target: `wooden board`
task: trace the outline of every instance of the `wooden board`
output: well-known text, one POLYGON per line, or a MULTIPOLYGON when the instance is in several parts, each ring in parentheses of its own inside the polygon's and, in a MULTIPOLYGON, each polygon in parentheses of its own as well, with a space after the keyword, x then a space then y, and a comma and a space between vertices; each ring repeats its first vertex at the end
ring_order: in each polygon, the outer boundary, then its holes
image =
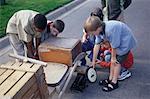
MULTIPOLYGON (((4 65, 11 66, 16 62, 9 61, 11 62, 9 62, 4 65)), ((0 75, 1 75, 8 69, 0 69, 0 75)))
POLYGON ((63 64, 57 63, 48 63, 47 67, 44 67, 44 71, 46 79, 47 84, 54 86, 58 84, 60 84, 58 83, 62 80, 68 69, 68 66, 63 64))
POLYGON ((81 53, 81 43, 79 39, 67 38, 59 37, 55 38, 57 37, 53 38, 50 38, 46 40, 46 41, 41 44, 40 45, 38 49, 39 55, 40 60, 48 62, 52 62, 65 64, 69 66, 72 66, 72 64, 74 60, 79 53, 81 53))
POLYGON ((80 42, 78 41, 80 40, 72 38, 58 37, 52 37, 50 38, 45 41, 43 42, 45 43, 41 43, 47 46, 47 48, 56 49, 71 49, 75 47, 76 43, 80 42), (49 46, 50 45, 52 46, 49 46))
POLYGON ((46 84, 44 71, 42 66, 37 64, 27 63, 18 62, 12 63, 9 62, 9 63, 1 65, 0 68, 1 72, 4 68, 5 71, 0 75, 0 96, 10 97, 14 99, 28 99, 33 97, 37 97, 37 96, 38 95, 34 96, 36 91, 39 90, 38 92, 40 93, 38 97, 42 98, 43 99, 49 98, 48 97, 48 91, 47 84, 46 84))

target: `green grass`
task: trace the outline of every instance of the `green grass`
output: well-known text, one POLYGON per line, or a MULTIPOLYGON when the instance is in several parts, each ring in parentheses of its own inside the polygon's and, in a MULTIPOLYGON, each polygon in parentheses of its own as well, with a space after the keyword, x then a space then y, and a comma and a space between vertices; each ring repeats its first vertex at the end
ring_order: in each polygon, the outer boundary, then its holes
POLYGON ((71 1, 73 0, 6 0, 6 5, 0 6, 0 38, 6 35, 5 32, 5 28, 6 30, 7 23, 9 19, 13 14, 14 13, 19 10, 26 9, 34 10, 44 14, 48 12, 49 11, 51 11, 65 4, 70 2, 71 1))

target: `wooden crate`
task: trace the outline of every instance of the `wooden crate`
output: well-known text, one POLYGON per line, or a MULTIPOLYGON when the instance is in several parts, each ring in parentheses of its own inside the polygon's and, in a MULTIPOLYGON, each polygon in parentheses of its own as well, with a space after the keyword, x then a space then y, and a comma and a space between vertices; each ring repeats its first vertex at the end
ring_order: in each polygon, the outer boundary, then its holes
POLYGON ((41 44, 40 45, 38 49, 39 55, 40 60, 48 62, 52 62, 65 64, 69 66, 72 66, 72 64, 74 60, 79 53, 81 53, 81 44, 80 40, 71 38, 57 37, 52 37, 54 38, 50 38, 41 44))
POLYGON ((45 75, 43 71, 43 67, 41 65, 29 63, 15 62, 9 62, 0 66, 0 98, 9 99, 48 99, 49 95, 48 88, 45 79, 45 75))

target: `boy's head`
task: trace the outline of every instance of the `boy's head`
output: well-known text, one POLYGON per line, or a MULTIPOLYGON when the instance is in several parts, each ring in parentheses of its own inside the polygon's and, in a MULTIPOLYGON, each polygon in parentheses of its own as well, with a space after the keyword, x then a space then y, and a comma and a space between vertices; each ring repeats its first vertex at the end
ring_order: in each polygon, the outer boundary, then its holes
POLYGON ((35 14, 34 21, 34 25, 35 29, 37 32, 41 32, 46 28, 47 24, 47 20, 45 16, 41 14, 37 14, 36 16, 35 14))
POLYGON ((63 21, 61 20, 55 20, 50 26, 50 30, 53 35, 56 36, 64 30, 65 25, 63 21))
POLYGON ((100 20, 103 20, 103 14, 101 8, 98 7, 94 8, 95 9, 91 12, 91 16, 95 16, 99 17, 100 20))
POLYGON ((84 24, 84 26, 85 32, 89 34, 89 33, 93 35, 99 35, 100 32, 102 32, 102 26, 103 22, 96 16, 90 16, 86 21, 84 24))

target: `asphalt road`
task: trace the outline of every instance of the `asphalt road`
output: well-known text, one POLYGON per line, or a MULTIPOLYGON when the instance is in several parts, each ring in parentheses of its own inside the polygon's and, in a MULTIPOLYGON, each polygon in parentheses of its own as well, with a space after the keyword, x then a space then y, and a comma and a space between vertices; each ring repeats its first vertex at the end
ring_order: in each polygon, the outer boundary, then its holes
MULTIPOLYGON (((69 90, 66 91, 63 98, 66 99, 149 99, 150 95, 150 46, 150 31, 149 33, 150 25, 150 19, 149 21, 150 15, 150 0, 133 0, 132 4, 125 10, 125 21, 133 31, 138 41, 138 46, 137 48, 133 50, 134 54, 135 62, 133 67, 130 71, 132 72, 132 77, 123 81, 119 83, 119 88, 113 91, 108 93, 104 92, 101 90, 101 86, 98 85, 98 81, 102 79, 107 77, 108 73, 108 70, 100 69, 98 71, 98 78, 96 83, 89 83, 89 86, 85 89, 83 93, 76 93, 72 92, 69 90)), ((79 38, 80 39, 82 35, 82 30, 83 24, 86 19, 89 15, 91 11, 94 7, 101 6, 100 0, 87 0, 87 1, 78 6, 66 13, 59 17, 59 19, 63 19, 66 24, 66 26, 64 32, 59 36, 75 38, 79 38)), ((8 47, 4 50, 0 52, 0 63, 3 63, 9 60, 8 56, 7 56, 10 51, 11 53, 10 47, 8 47), (4 52, 6 53, 1 53, 4 52)))
MULTIPOLYGON (((150 0, 133 0, 132 4, 125 10, 125 21, 133 31, 136 38, 137 38, 138 44, 137 48, 133 50, 135 62, 133 68, 131 69, 132 75, 132 77, 126 80, 119 83, 120 87, 117 89, 113 91, 108 93, 104 92, 101 90, 101 86, 98 85, 98 81, 101 79, 106 78, 108 74, 107 70, 101 70, 101 68, 98 72, 98 77, 99 75, 97 82, 92 84, 89 84, 89 87, 82 93, 73 93, 69 91, 67 91, 64 97, 64 99, 149 99, 150 95, 150 71, 149 73, 150 67, 150 31, 149 33, 150 25, 150 19, 149 21, 150 15, 150 10, 149 3, 150 5, 150 0)), ((81 38, 82 32, 83 23, 87 17, 88 17, 90 12, 94 7, 101 6, 100 4, 100 0, 88 0, 88 1, 82 4, 83 5, 79 7, 75 9, 74 9, 62 17, 62 18, 66 23, 66 28, 64 32, 61 36, 79 38, 81 38)))

